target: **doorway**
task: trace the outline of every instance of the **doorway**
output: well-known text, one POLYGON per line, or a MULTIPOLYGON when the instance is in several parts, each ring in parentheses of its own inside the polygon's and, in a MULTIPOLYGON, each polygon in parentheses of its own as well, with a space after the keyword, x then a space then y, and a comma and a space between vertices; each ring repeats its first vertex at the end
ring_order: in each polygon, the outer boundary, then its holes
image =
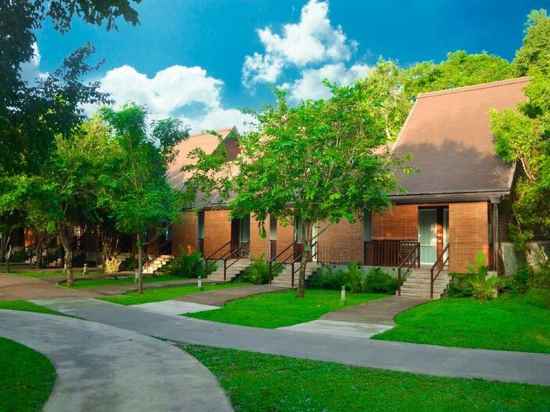
POLYGON ((419 211, 419 234, 418 234, 420 246, 420 260, 422 265, 432 265, 435 263, 437 256, 437 209, 433 208, 421 208, 419 211))
POLYGON ((232 253, 240 257, 248 256, 249 252, 250 232, 250 216, 246 216, 248 217, 237 219, 231 219, 231 249, 232 253))

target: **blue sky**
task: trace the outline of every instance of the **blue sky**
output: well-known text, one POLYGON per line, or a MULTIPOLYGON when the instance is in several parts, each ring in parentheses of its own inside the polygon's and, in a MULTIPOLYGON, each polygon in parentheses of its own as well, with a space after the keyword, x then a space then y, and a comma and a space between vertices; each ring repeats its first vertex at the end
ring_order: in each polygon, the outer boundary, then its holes
POLYGON ((380 56, 398 60, 403 66, 424 60, 440 61, 451 50, 464 49, 470 52, 488 51, 510 59, 521 43, 524 22, 527 14, 533 8, 550 8, 550 0, 434 0, 412 1, 398 0, 370 1, 334 0, 327 3, 320 0, 145 0, 138 7, 141 23, 135 27, 121 22, 118 31, 112 32, 76 21, 71 31, 62 35, 47 24, 37 33, 39 56, 34 62, 37 71, 44 73, 55 69, 66 55, 87 41, 96 45, 96 58, 105 59, 105 64, 92 77, 101 81, 105 90, 112 93, 118 105, 129 99, 146 105, 154 117, 178 116, 195 129, 220 127, 242 122, 243 116, 237 109, 258 108, 272 100, 271 89, 274 85, 286 87, 292 99, 326 97, 326 92, 320 85, 322 78, 348 83, 368 74, 368 69, 380 56))

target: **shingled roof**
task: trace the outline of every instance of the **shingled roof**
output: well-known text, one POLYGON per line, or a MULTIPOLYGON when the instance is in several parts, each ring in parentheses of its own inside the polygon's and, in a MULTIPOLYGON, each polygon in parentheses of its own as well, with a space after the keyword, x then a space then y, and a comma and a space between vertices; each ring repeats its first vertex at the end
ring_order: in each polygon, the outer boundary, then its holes
POLYGON ((514 107, 526 99, 523 90, 529 81, 526 77, 428 93, 419 95, 393 149, 393 154, 400 156, 408 154, 412 157, 410 165, 418 170, 412 176, 400 176, 400 182, 407 192, 394 196, 394 200, 417 201, 421 198, 432 198, 449 199, 469 195, 487 199, 510 192, 515 169, 513 165, 506 164, 496 155, 493 135, 491 134, 489 117, 491 109, 501 109, 514 107))
POLYGON ((176 188, 181 188, 189 177, 189 172, 182 171, 182 168, 197 162, 189 156, 193 150, 200 148, 207 154, 211 154, 221 145, 220 140, 225 144, 229 157, 229 161, 237 155, 239 150, 236 139, 228 139, 233 131, 236 135, 237 132, 235 128, 224 128, 216 131, 217 135, 213 133, 206 132, 192 135, 182 141, 174 148, 176 155, 168 167, 167 174, 168 181, 176 188))

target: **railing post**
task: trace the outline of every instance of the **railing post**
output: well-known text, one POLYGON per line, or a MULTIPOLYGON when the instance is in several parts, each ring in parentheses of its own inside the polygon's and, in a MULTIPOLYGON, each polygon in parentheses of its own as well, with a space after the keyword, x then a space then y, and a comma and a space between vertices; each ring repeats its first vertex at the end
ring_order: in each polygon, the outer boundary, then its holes
POLYGON ((227 259, 222 260, 224 261, 224 282, 226 281, 227 269, 227 259))
POLYGON ((291 264, 291 287, 294 288, 295 276, 295 264, 293 261, 291 264))
POLYGON ((430 299, 433 299, 434 283, 434 277, 433 266, 430 271, 430 299))
POLYGON ((398 296, 401 296, 401 267, 398 267, 398 288, 397 293, 398 291, 398 296))

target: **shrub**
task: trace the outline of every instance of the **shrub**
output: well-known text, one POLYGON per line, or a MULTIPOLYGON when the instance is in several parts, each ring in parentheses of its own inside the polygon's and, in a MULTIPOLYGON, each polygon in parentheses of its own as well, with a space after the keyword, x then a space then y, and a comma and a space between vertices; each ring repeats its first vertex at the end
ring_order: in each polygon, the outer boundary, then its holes
POLYGON ((344 284, 347 289, 352 292, 357 293, 363 291, 365 282, 365 272, 361 269, 357 263, 349 263, 346 268, 343 272, 344 284))
POLYGON ((240 278, 241 280, 255 284, 267 284, 271 282, 274 277, 281 273, 283 267, 281 263, 277 262, 273 262, 270 273, 270 267, 269 262, 262 256, 254 259, 251 264, 243 273, 240 278))
POLYGON ((120 271, 132 271, 138 268, 138 261, 136 257, 132 255, 122 261, 119 268, 120 271))
POLYGON ((388 274, 380 268, 371 268, 367 273, 365 279, 365 283, 363 291, 368 292, 385 293, 389 293, 394 294, 398 287, 398 280, 388 274))
POLYGON ((311 276, 306 280, 307 288, 331 289, 336 290, 340 290, 345 283, 344 277, 344 273, 342 270, 338 270, 328 266, 322 266, 311 276))
POLYGON ((215 271, 217 266, 215 262, 206 261, 198 251, 188 253, 183 253, 172 260, 165 268, 163 272, 170 275, 183 277, 184 278, 195 278, 200 277, 204 278, 214 271, 215 271))
POLYGON ((119 271, 119 269, 121 262, 116 256, 111 257, 105 260, 104 271, 106 273, 115 273, 119 271))
POLYGON ((470 283, 471 274, 465 273, 450 273, 451 279, 449 284, 447 292, 448 296, 453 297, 469 297, 473 296, 473 292, 471 282, 470 283))
POLYGON ((510 283, 510 288, 514 291, 518 293, 524 293, 528 291, 529 285, 529 281, 531 276, 530 269, 526 266, 521 266, 517 271, 512 277, 510 283))

